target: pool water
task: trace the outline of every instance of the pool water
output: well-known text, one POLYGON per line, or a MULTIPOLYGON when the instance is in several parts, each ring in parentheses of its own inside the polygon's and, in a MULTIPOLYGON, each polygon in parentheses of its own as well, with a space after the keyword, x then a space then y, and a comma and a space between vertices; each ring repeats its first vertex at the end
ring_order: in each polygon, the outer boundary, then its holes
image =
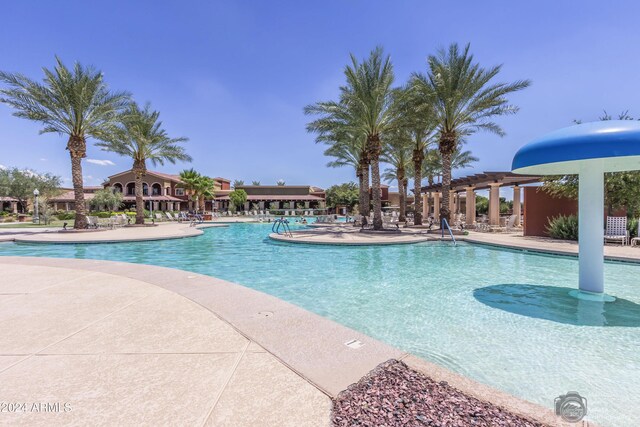
POLYGON ((578 261, 571 257, 549 256, 461 243, 457 245, 430 242, 411 245, 355 247, 300 245, 275 242, 267 238, 272 224, 235 224, 225 228, 206 229, 202 236, 184 239, 122 244, 40 245, 0 243, 0 255, 42 256, 114 260, 179 268, 229 280, 276 296, 479 381, 517 396, 552 408, 555 397, 575 390, 588 399, 588 418, 605 426, 640 425, 640 415, 636 409, 640 390, 640 266, 621 263, 606 263, 605 270, 607 292, 618 297, 617 302, 604 304, 578 300, 567 296, 567 290, 577 287, 578 261))

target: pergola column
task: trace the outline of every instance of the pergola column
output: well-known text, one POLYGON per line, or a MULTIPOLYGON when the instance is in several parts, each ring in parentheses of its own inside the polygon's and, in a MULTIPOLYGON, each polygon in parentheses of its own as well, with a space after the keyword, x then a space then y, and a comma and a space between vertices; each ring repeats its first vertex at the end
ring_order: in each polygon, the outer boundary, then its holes
POLYGON ((13 213, 16 214, 18 213, 17 206, 17 202, 13 201, 11 203, 11 208, 13 213))
POLYGON ((491 225, 500 226, 500 206, 499 193, 500 183, 490 183, 489 202, 489 224, 491 225))
POLYGON ((473 185, 465 188, 466 192, 466 226, 472 226, 475 224, 476 214, 476 197, 473 185))
POLYGON ((515 215, 515 219, 514 226, 520 226, 521 212, 521 194, 520 187, 516 184, 513 188, 513 215, 515 215))
POLYGON ((422 195, 422 216, 423 220, 427 218, 428 218, 429 212, 429 197, 428 193, 426 193, 422 195))
POLYGON ((65 202, 65 211, 69 212, 67 211, 71 210, 69 208, 69 203, 67 202, 65 202))
POLYGON ((435 191, 434 196, 434 218, 436 222, 439 222, 440 216, 440 193, 435 191))
POLYGON ((455 213, 455 199, 454 201, 455 195, 455 191, 453 190, 449 190, 449 210, 452 215, 455 213))
POLYGON ((53 210, 57 212, 58 210, 58 204, 59 203, 55 202, 53 204, 53 210))
POLYGON ((457 215, 458 214, 460 213, 460 206, 461 204, 460 199, 460 195, 457 191, 455 194, 455 203, 456 207, 455 211, 457 215))

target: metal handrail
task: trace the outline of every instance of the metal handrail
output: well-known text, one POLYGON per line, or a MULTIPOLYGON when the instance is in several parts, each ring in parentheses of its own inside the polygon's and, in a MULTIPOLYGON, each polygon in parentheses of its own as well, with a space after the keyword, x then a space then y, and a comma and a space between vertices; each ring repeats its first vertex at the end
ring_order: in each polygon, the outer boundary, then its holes
POLYGON ((273 224, 272 227, 272 232, 274 232, 278 234, 282 234, 280 232, 280 227, 282 226, 284 235, 289 237, 293 237, 289 225, 289 221, 284 219, 276 219, 273 224))
POLYGON ((445 226, 449 233, 450 237, 451 237, 455 247, 456 243, 457 244, 454 236, 446 218, 442 218, 441 221, 441 236, 443 239, 444 235, 444 230, 445 226))

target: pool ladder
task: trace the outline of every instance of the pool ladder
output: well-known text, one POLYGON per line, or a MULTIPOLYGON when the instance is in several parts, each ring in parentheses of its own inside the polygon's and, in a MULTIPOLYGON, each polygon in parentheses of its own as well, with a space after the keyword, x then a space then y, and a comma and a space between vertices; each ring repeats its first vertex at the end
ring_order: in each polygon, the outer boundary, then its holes
POLYGON ((451 229, 446 218, 442 218, 441 223, 441 235, 442 239, 444 236, 444 234, 445 226, 454 244, 454 246, 456 245, 456 241, 451 229))
POLYGON ((278 234, 282 234, 286 236, 289 237, 293 237, 289 225, 289 221, 285 219, 276 219, 273 223, 272 228, 272 232, 274 232, 278 234), (280 231, 281 226, 282 228, 282 233, 280 231))

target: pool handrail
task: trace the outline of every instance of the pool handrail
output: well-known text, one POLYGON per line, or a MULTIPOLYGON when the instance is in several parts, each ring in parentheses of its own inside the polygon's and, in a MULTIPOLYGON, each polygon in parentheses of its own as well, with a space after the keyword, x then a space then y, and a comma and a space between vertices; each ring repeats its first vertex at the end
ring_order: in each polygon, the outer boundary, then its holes
POLYGON ((274 222, 272 226, 272 232, 274 232, 280 235, 280 234, 284 234, 284 235, 289 237, 293 237, 292 233, 291 233, 288 220, 281 218, 274 220, 274 222), (283 229, 283 233, 280 233, 280 229, 281 225, 283 229))
POLYGON ((444 236, 444 232, 445 226, 448 231, 451 238, 454 244, 454 246, 457 244, 454 236, 446 218, 442 218, 441 221, 441 235, 442 239, 444 236))

